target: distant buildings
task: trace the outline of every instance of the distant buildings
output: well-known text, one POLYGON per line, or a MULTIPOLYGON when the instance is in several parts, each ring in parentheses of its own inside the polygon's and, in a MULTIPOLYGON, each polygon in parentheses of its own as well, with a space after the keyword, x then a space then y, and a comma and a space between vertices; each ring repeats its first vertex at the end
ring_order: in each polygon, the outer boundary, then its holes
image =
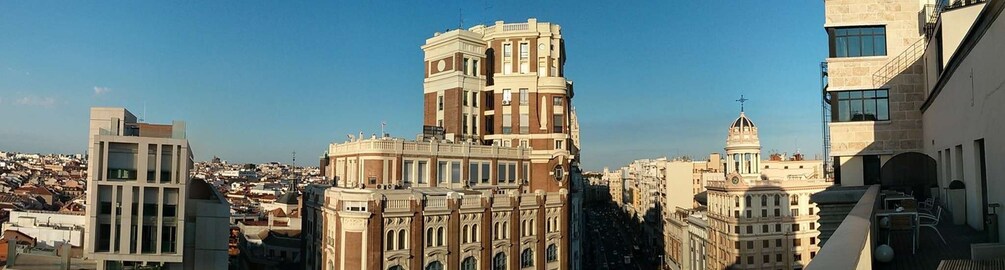
POLYGON ((190 178, 187 171, 193 166, 188 142, 185 138, 185 124, 181 122, 165 125, 138 123, 131 113, 121 108, 92 108, 88 139, 89 159, 88 188, 85 241, 84 245, 86 256, 98 262, 98 269, 114 269, 137 266, 162 266, 171 269, 223 269, 227 267, 227 243, 229 216, 229 205, 220 193, 204 181, 190 178))

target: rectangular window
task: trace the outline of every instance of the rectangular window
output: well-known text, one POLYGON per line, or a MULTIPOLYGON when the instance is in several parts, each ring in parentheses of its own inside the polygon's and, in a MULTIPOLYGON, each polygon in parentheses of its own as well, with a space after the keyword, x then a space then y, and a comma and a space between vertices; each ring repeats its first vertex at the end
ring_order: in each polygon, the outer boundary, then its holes
POLYGON ((792 224, 792 231, 794 232, 798 232, 799 230, 799 224, 792 224))
POLYGON ((486 99, 485 103, 484 103, 487 110, 494 110, 494 91, 487 91, 485 95, 484 96, 486 99))
POLYGON ((427 161, 419 161, 417 162, 416 177, 416 182, 421 184, 426 183, 427 171, 428 170, 427 161))
POLYGON ((413 178, 412 174, 414 170, 413 165, 414 167, 414 161, 409 160, 405 160, 404 162, 403 160, 403 167, 402 176, 403 182, 406 186, 412 182, 414 178, 413 178))
POLYGON ((530 122, 529 118, 529 114, 525 113, 521 113, 520 116, 520 124, 519 122, 520 128, 520 134, 528 134, 529 132, 529 126, 530 122))
POLYGON ((486 130, 485 135, 490 135, 494 134, 494 115, 489 115, 485 116, 485 126, 486 130))
POLYGON ((477 162, 470 162, 469 160, 469 176, 467 180, 467 183, 471 183, 476 182, 479 178, 478 169, 479 167, 477 162))
POLYGON ((454 183, 460 183, 461 175, 461 166, 460 162, 451 162, 451 182, 454 183))
POLYGON ((488 183, 490 180, 491 171, 490 170, 490 165, 492 165, 488 162, 484 162, 486 163, 481 163, 481 182, 484 183, 488 183))
POLYGON ((512 57, 512 44, 503 44, 503 56, 506 57, 512 57))
POLYGON ((462 124, 462 128, 461 131, 462 135, 464 134, 468 134, 468 128, 469 124, 468 120, 469 118, 467 113, 463 113, 462 116, 461 120, 462 124))
POLYGON ((862 155, 863 169, 863 180, 866 185, 880 184, 881 164, 881 158, 877 155, 862 155))
POLYGON ((475 59, 473 60, 472 69, 472 76, 478 76, 479 74, 479 60, 475 59))
POLYGON ((502 122, 502 134, 511 134, 512 132, 512 118, 511 114, 503 114, 502 117, 503 117, 502 122))
POLYGON ((563 98, 560 96, 554 96, 553 99, 553 105, 556 106, 562 106, 563 104, 563 98))
POLYGON ((472 103, 471 107, 478 107, 478 93, 477 91, 474 91, 471 93, 472 97, 471 99, 472 103))
POLYGON ((471 133, 474 134, 478 134, 478 123, 477 125, 478 116, 476 115, 471 115, 470 119, 471 129, 471 133))
POLYGON ((502 105, 506 106, 511 104, 512 97, 511 93, 512 94, 510 89, 503 89, 502 95, 502 105))
POLYGON ((161 253, 175 253, 176 249, 177 235, 175 226, 164 226, 161 237, 161 253))
POLYGON ((555 148, 556 150, 560 150, 564 148, 563 141, 564 140, 555 140, 555 148))
POLYGON ((563 133, 564 131, 564 127, 563 129, 564 123, 564 116, 561 114, 555 114, 553 117, 553 132, 556 133, 563 133))
POLYGON ((448 162, 444 161, 440 161, 438 162, 437 173, 437 181, 440 183, 446 183, 448 180, 449 175, 448 166, 448 162))
POLYGON ((523 164, 522 173, 522 180, 529 181, 530 167, 528 162, 524 162, 523 164))
POLYGON ((527 88, 520 88, 519 90, 520 100, 520 104, 523 105, 527 105, 529 102, 529 92, 527 88))
POLYGON ((520 43, 520 59, 528 59, 530 50, 529 49, 529 44, 527 43, 520 43))
POLYGON ((440 96, 438 96, 438 110, 442 111, 444 106, 444 100, 442 95, 440 96))
POLYGON ((510 163, 512 164, 508 164, 508 179, 510 183, 515 183, 516 177, 516 164, 514 163, 510 163))
POLYGON ((887 89, 871 90, 839 91, 830 92, 832 105, 832 121, 838 122, 861 121, 883 121, 890 120, 889 107, 889 98, 887 89))
POLYGON ((875 56, 883 56, 887 55, 886 48, 885 26, 867 26, 865 27, 850 27, 828 28, 830 51, 830 57, 852 57, 875 56))
POLYGON ((468 106, 468 99, 469 91, 465 91, 467 90, 463 91, 463 101, 462 101, 464 106, 468 106))
POLYGON ((469 63, 470 59, 466 57, 464 57, 463 60, 463 71, 465 75, 469 75, 470 74, 469 69, 469 63))
POLYGON ((97 238, 98 240, 97 246, 95 251, 100 252, 110 252, 111 230, 110 224, 100 224, 99 226, 97 238))
POLYGON ((506 165, 502 163, 498 163, 497 168, 497 182, 500 184, 506 182, 506 165))

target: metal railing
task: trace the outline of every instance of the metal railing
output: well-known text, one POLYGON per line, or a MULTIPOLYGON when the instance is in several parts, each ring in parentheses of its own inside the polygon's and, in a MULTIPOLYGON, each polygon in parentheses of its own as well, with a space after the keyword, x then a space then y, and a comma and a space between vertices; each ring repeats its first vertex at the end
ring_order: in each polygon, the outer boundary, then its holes
POLYGON ((892 59, 883 66, 878 69, 873 75, 873 86, 877 88, 881 87, 914 64, 923 56, 927 46, 927 38, 920 38, 897 56, 892 59))

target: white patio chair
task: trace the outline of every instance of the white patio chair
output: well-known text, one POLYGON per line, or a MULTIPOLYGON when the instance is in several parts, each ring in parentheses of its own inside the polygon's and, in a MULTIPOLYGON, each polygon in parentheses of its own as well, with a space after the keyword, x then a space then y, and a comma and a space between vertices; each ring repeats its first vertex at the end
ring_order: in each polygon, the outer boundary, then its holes
POLYGON ((939 231, 937 227, 940 221, 942 212, 942 207, 936 206, 934 215, 931 214, 919 213, 919 217, 920 227, 929 227, 933 229, 937 234, 943 242, 944 244, 948 244, 944 238, 939 231))

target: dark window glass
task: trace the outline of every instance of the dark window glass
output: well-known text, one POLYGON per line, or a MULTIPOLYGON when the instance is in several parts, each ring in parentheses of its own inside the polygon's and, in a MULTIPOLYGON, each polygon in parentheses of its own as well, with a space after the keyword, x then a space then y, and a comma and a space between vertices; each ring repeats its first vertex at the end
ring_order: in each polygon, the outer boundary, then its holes
POLYGON ((869 26, 867 27, 853 27, 831 28, 828 31, 830 42, 830 57, 851 57, 874 56, 886 56, 885 28, 882 26, 869 26))
POLYGON ((889 113, 889 103, 888 90, 884 89, 876 90, 863 90, 832 92, 832 121, 839 122, 862 121, 883 121, 890 120, 889 113))

